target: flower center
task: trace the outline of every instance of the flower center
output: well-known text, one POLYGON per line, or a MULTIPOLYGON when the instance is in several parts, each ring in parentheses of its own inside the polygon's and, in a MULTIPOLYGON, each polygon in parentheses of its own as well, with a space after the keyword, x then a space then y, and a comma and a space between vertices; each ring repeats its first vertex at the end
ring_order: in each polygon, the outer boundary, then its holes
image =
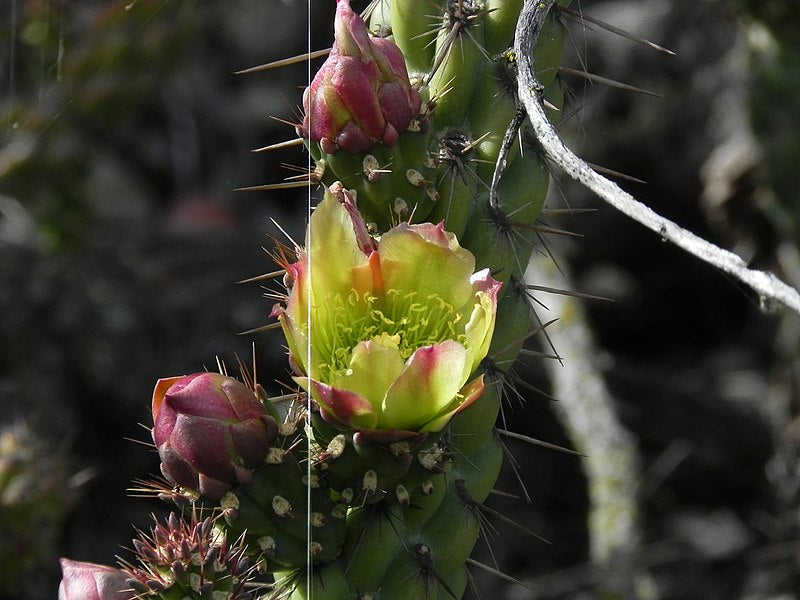
POLYGON ((334 375, 344 372, 348 369, 353 348, 360 342, 373 340, 386 334, 398 342, 399 355, 405 360, 419 348, 436 344, 448 339, 467 345, 463 315, 438 294, 431 294, 420 298, 418 292, 407 292, 390 288, 382 299, 366 292, 361 298, 354 289, 346 298, 339 294, 330 294, 315 310, 318 316, 314 321, 316 325, 311 331, 314 347, 319 350, 321 358, 327 361, 318 365, 318 376, 321 381, 331 381, 334 375))

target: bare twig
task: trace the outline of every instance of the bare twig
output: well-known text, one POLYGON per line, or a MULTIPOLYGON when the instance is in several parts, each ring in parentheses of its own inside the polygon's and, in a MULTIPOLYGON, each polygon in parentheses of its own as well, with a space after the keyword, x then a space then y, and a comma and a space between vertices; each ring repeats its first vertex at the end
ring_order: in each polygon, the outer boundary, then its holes
POLYGON ((565 171, 568 175, 594 192, 602 199, 618 210, 660 235, 662 239, 678 246, 709 264, 713 265, 751 287, 758 295, 763 308, 768 309, 776 301, 800 314, 800 293, 780 280, 773 273, 749 269, 744 261, 734 253, 720 248, 659 215, 613 183, 593 170, 588 164, 566 147, 545 115, 541 102, 542 87, 535 77, 532 55, 533 44, 538 34, 545 16, 554 4, 553 0, 527 0, 524 5, 516 27, 514 46, 518 67, 518 96, 525 108, 536 138, 547 158, 565 171))

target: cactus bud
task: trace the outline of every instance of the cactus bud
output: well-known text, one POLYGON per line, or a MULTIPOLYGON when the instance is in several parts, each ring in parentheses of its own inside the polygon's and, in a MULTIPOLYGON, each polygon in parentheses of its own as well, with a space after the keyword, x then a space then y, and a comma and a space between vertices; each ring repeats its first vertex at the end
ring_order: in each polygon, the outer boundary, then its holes
POLYGON ((160 456, 162 473, 171 482, 215 500, 219 499, 235 484, 251 480, 253 469, 263 463, 272 440, 277 432, 277 424, 265 411, 260 401, 248 387, 232 378, 217 373, 198 373, 192 375, 162 379, 157 382, 153 395, 152 408, 154 424, 152 435, 160 456))
POLYGON ((370 35, 363 20, 353 12, 347 0, 338 0, 334 26, 335 40, 329 56, 304 93, 303 102, 305 114, 299 135, 319 143, 324 153, 333 154, 340 148, 349 152, 360 152, 380 142, 390 146, 397 142, 398 134, 406 130, 413 117, 419 112, 421 102, 419 92, 410 83, 402 52, 390 40, 370 35))
MULTIPOLYGON (((173 512, 164 524, 157 522, 149 534, 141 533, 135 545, 137 564, 124 563, 124 572, 128 579, 128 588, 135 588, 138 592, 136 599, 155 598, 224 598, 230 600, 252 600, 252 594, 245 589, 254 574, 244 553, 245 549, 241 538, 234 543, 229 543, 222 532, 215 528, 211 517, 199 522, 193 514, 188 522, 180 520, 173 512)), ((118 596, 102 596, 103 600, 110 600, 118 596)))
POLYGON ((356 430, 377 441, 388 442, 443 429, 453 415, 478 398, 483 390, 482 376, 466 383, 488 351, 494 326, 499 285, 486 270, 474 274, 474 258, 442 225, 402 223, 381 236, 379 242, 363 240, 365 227, 350 195, 334 183, 312 216, 305 249, 298 249, 298 262, 285 265, 292 284, 286 308, 278 306, 272 313, 279 318, 287 339, 291 362, 297 373, 296 381, 311 393, 326 419, 340 427, 356 430), (310 305, 313 327, 309 327, 306 313, 310 305))
POLYGON ((62 578, 58 593, 58 600, 131 600, 136 596, 127 582, 129 576, 121 570, 103 565, 85 562, 73 561, 62 557, 60 561, 62 572, 62 578))

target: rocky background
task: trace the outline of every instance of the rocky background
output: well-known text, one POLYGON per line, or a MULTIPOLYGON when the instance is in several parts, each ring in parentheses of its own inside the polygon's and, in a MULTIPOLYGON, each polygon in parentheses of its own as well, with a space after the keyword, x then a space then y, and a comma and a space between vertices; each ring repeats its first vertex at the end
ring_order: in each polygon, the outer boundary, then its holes
MULTIPOLYGON (((309 20, 306 3, 295 0, 205 2, 170 0, 97 1, 11 0, 0 13, 0 422, 0 598, 37 600, 55 597, 58 555, 111 564, 137 528, 167 509, 158 501, 131 497, 132 480, 157 472, 157 456, 147 447, 150 395, 156 378, 226 365, 231 373, 256 358, 259 380, 275 392, 288 375, 279 332, 236 335, 265 324, 271 304, 260 285, 235 282, 274 269, 264 249, 285 238, 272 219, 296 239, 302 237, 306 191, 234 192, 234 188, 276 182, 291 174, 281 163, 304 167, 307 158, 298 150, 258 154, 250 150, 292 137, 301 92, 307 65, 239 77, 233 71, 306 51, 309 20)), ((800 437, 796 364, 800 318, 764 307, 748 290, 655 237, 566 180, 552 194, 550 206, 598 209, 550 221, 583 237, 551 236, 546 242, 579 291, 613 298, 614 302, 585 301, 598 353, 573 358, 604 374, 620 421, 634 437, 642 466, 639 490, 641 544, 634 570, 640 599, 794 599, 800 572, 797 447, 800 437)), ((589 161, 647 182, 622 181, 622 185, 657 211, 797 285, 800 275, 797 245, 800 105, 795 89, 800 58, 800 9, 784 1, 583 0, 578 9, 675 51, 673 57, 570 19, 571 66, 657 93, 660 97, 627 92, 565 74, 569 98, 561 128, 572 147, 589 161)), ((552 542, 547 545, 498 520, 478 558, 526 582, 526 589, 475 569, 476 598, 595 598, 599 575, 590 563, 587 482, 579 458, 508 440, 531 500, 527 502, 511 468, 497 486, 521 498, 496 498, 494 506, 552 542)), ((527 388, 551 389, 541 359, 528 357, 516 369, 527 382, 505 411, 515 430, 552 443, 573 447, 552 400, 527 388)), ((313 49, 329 44, 332 3, 314 2, 310 23, 313 49)))

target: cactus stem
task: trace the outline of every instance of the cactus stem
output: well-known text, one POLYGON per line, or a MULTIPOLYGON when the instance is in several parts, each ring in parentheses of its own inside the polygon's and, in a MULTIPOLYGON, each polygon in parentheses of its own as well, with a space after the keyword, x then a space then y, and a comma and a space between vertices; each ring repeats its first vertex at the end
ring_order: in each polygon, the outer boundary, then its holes
POLYGON ((467 488, 463 479, 458 479, 453 483, 459 498, 464 504, 466 508, 478 522, 480 534, 483 538, 494 563, 498 564, 491 543, 490 535, 497 535, 498 531, 484 513, 487 512, 483 506, 472 498, 467 488))
POLYGON ((447 0, 445 7, 445 18, 449 20, 451 27, 460 22, 463 25, 467 25, 470 20, 473 20, 479 16, 485 14, 487 11, 480 9, 473 9, 471 2, 463 0, 447 0))
POLYGON ((430 549, 427 545, 419 543, 414 546, 413 552, 415 560, 419 569, 417 576, 423 578, 427 590, 435 589, 436 585, 440 586, 448 595, 456 600, 458 600, 458 596, 453 591, 444 580, 436 571, 433 566, 433 561, 431 556, 430 549))
POLYGON ((468 156, 491 132, 487 132, 475 140, 460 132, 452 131, 443 136, 438 142, 439 150, 434 159, 438 165, 447 165, 444 175, 454 170, 466 181, 467 173, 475 180, 488 188, 481 178, 465 163, 470 162, 489 162, 468 156))
POLYGON ((436 55, 434 59, 434 62, 430 70, 423 79, 423 86, 427 85, 438 70, 441 65, 445 62, 449 55, 456 37, 457 38, 463 25, 459 22, 452 26, 440 50, 436 55))
MULTIPOLYGON (((492 205, 490 191, 490 199, 486 204, 485 209, 488 221, 495 227, 495 236, 505 241, 512 252, 517 273, 524 273, 525 265, 520 260, 520 256, 524 257, 526 263, 530 252, 533 248, 533 241, 521 233, 520 230, 530 231, 538 234, 551 232, 549 228, 534 224, 529 225, 515 221, 513 218, 517 213, 530 207, 530 203, 526 203, 510 212, 506 213, 499 205, 492 205), (526 252, 522 252, 523 246, 528 248, 526 252)), ((573 234, 577 237, 583 237, 579 234, 573 234)), ((552 232, 561 231, 554 228, 552 232)))
MULTIPOLYGON (((459 1, 455 3, 451 0, 448 4, 447 12, 444 17, 451 21, 434 31, 450 28, 434 59, 432 67, 423 79, 423 86, 428 84, 435 75, 439 68, 447 62, 457 40, 463 56, 463 35, 467 35, 478 50, 487 60, 491 61, 491 57, 485 49, 469 30, 470 23, 483 15, 486 11, 469 12, 469 10, 462 12, 462 7, 466 5, 459 1)), ((436 36, 433 41, 437 40, 436 36)))
POLYGON ((380 513, 385 514, 387 522, 389 523, 403 548, 408 552, 408 548, 403 537, 398 530, 393 520, 397 518, 384 503, 377 503, 366 507, 362 507, 361 510, 367 510, 368 512, 362 528, 356 541, 354 549, 351 554, 344 569, 345 577, 350 571, 354 560, 359 553, 371 530, 372 520, 380 518, 380 513))
POLYGON ((449 80, 445 82, 441 89, 431 98, 429 104, 435 108, 436 104, 449 93, 453 90, 453 84, 456 78, 454 77, 449 80))

